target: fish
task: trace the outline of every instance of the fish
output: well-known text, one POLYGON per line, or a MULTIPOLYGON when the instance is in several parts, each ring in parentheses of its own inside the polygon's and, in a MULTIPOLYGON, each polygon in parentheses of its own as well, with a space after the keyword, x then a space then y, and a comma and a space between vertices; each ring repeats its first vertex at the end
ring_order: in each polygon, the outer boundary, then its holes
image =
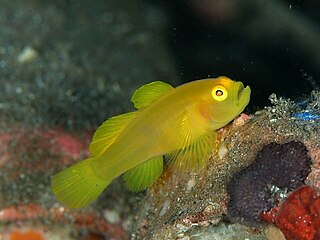
POLYGON ((151 187, 162 173, 166 163, 173 172, 186 172, 198 169, 205 165, 215 147, 216 131, 229 123, 243 111, 249 102, 251 90, 249 86, 245 87, 242 82, 236 82, 225 76, 211 78, 192 81, 181 85, 176 88, 162 81, 156 81, 143 85, 133 93, 131 100, 137 110, 109 118, 94 133, 89 147, 90 157, 71 166, 54 175, 51 179, 51 188, 58 201, 70 208, 83 208, 94 201, 114 179, 122 175, 125 184, 130 191, 139 192, 151 187))

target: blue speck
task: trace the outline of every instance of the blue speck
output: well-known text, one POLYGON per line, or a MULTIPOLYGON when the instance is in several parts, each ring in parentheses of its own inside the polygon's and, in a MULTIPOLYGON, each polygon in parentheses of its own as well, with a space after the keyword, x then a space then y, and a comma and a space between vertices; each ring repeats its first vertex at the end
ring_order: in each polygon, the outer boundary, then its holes
POLYGON ((303 112, 295 113, 292 115, 292 117, 303 120, 309 121, 316 120, 320 120, 320 115, 307 111, 303 112))

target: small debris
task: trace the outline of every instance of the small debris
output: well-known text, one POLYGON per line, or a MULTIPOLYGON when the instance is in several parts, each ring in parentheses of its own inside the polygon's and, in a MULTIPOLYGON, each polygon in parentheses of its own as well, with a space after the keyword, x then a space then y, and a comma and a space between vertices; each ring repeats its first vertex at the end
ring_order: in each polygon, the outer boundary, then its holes
POLYGON ((161 210, 159 214, 159 217, 161 217, 165 215, 167 211, 170 207, 170 200, 165 200, 165 202, 164 202, 161 210))
POLYGON ((223 159, 226 155, 228 151, 227 147, 224 145, 222 143, 218 151, 218 155, 219 159, 223 159))
POLYGON ((285 240, 285 238, 283 234, 280 229, 272 225, 270 225, 266 227, 265 232, 265 236, 266 234, 267 239, 271 240, 276 239, 281 240, 285 240))
POLYGON ((111 224, 116 224, 120 222, 120 216, 118 212, 113 210, 110 210, 106 209, 103 214, 104 218, 111 224))
POLYGON ((186 187, 186 192, 190 192, 196 184, 196 181, 194 177, 193 177, 187 182, 186 187))
POLYGON ((37 51, 33 48, 29 46, 28 46, 24 48, 23 49, 19 55, 18 54, 17 61, 22 64, 23 64, 31 62, 38 58, 39 55, 37 51))

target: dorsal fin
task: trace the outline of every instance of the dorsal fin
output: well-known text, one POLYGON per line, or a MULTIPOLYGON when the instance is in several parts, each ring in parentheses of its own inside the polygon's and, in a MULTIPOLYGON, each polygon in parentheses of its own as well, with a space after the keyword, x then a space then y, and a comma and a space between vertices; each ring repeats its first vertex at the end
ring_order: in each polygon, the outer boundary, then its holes
POLYGON ((138 192, 144 190, 149 187, 153 185, 153 184, 161 174, 163 170, 163 157, 161 156, 157 156, 141 164, 136 166, 128 171, 123 175, 124 180, 127 187, 130 191, 138 192))
POLYGON ((131 100, 134 104, 134 107, 138 109, 142 107, 144 107, 148 106, 155 101, 161 96, 166 93, 170 91, 175 88, 170 85, 161 81, 155 81, 150 83, 149 83, 142 86, 135 91, 132 96, 131 100))
POLYGON ((89 150, 92 156, 95 156, 100 155, 108 149, 109 147, 115 140, 119 135, 125 128, 134 118, 136 116, 137 112, 130 112, 128 113, 123 114, 116 116, 115 116, 105 121, 96 131, 93 136, 92 141, 89 146, 89 150))

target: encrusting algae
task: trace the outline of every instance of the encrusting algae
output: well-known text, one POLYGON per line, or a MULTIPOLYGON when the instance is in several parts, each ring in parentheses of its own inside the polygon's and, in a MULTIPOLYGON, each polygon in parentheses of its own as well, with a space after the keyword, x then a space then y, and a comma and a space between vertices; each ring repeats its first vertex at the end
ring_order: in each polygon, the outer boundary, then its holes
POLYGON ((154 82, 144 85, 135 91, 131 99, 137 111, 127 113, 113 117, 104 122, 96 131, 89 147, 91 157, 72 166, 52 177, 51 187, 58 200, 70 208, 79 208, 84 207, 94 201, 110 183, 114 179, 122 174, 126 185, 130 191, 141 191, 151 186, 163 172, 163 156, 166 155, 170 167, 175 171, 186 171, 198 168, 204 165, 214 147, 216 130, 226 125, 242 112, 249 102, 250 96, 250 86, 244 87, 242 83, 233 81, 226 77, 221 77, 194 81, 174 88, 170 85, 160 81, 154 82))

